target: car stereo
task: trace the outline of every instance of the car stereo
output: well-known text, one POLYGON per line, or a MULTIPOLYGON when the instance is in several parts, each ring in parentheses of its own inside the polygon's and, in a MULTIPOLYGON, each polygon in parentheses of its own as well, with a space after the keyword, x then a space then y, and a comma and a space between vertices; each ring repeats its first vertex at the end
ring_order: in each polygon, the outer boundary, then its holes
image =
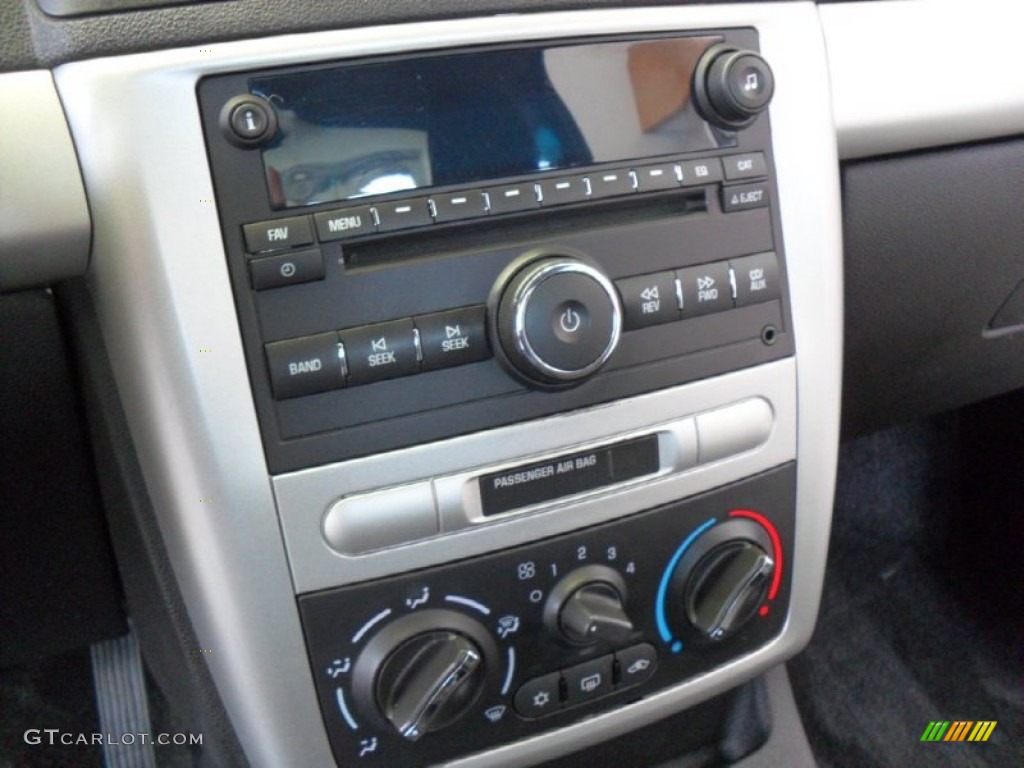
POLYGON ((764 114, 773 90, 771 70, 758 54, 753 31, 563 42, 371 60, 209 78, 199 88, 228 258, 268 462, 273 472, 289 471, 590 406, 791 355, 783 243, 778 233, 769 122, 764 114))
POLYGON ((338 763, 434 764, 534 736, 650 696, 759 649, 781 633, 790 606, 796 505, 794 341, 768 113, 775 83, 751 28, 469 48, 217 75, 200 81, 198 92, 227 259, 267 463, 273 480, 312 672, 329 739, 338 763), (470 441, 501 427, 511 430, 502 451, 442 459, 430 447, 459 436, 470 441), (756 454, 758 469, 685 494, 686 477, 756 454), (757 367, 757 388, 706 382, 757 367), (706 383, 702 397, 679 398, 679 386, 706 383))

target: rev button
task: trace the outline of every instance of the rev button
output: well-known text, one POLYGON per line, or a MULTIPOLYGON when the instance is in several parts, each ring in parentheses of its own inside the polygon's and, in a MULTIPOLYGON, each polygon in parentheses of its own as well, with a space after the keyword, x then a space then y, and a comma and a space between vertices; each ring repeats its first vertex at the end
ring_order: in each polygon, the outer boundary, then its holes
POLYGON ((350 384, 363 384, 416 373, 418 365, 413 323, 409 318, 344 330, 339 333, 345 348, 350 384))

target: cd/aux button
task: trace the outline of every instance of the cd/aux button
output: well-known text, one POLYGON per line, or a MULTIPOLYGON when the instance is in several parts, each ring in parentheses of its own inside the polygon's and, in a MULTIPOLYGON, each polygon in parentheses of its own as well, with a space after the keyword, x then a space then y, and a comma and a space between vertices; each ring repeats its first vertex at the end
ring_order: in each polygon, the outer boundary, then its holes
POLYGON ((344 330, 339 334, 344 345, 350 384, 364 384, 411 374, 417 371, 418 365, 412 319, 404 319, 344 330))
POLYGON ((776 299, 780 297, 779 272, 778 261, 775 253, 769 252, 731 260, 731 265, 736 279, 736 306, 740 307, 776 299))

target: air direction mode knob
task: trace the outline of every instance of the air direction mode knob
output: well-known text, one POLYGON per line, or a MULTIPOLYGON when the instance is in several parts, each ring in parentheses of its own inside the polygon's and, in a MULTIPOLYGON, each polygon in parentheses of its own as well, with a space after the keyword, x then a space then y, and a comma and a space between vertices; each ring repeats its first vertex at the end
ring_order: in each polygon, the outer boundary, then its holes
POLYGON ((492 294, 490 325, 495 347, 501 351, 500 359, 520 378, 532 385, 553 387, 564 386, 582 381, 602 367, 617 347, 621 332, 622 310, 618 293, 609 278, 598 268, 581 257, 565 254, 536 254, 524 258, 503 275, 492 294))
POLYGON ((709 48, 699 61, 694 74, 694 92, 698 107, 705 118, 711 122, 726 128, 742 128, 751 124, 757 116, 768 107, 774 92, 774 78, 770 66, 758 53, 720 44, 709 48))
POLYGON ((480 623, 461 614, 446 610, 418 610, 388 624, 371 639, 356 660, 353 676, 353 689, 360 711, 371 718, 379 728, 393 727, 405 740, 417 741, 429 733, 450 726, 469 712, 487 690, 496 691, 498 653, 493 637, 480 623))
POLYGON ((415 636, 401 645, 385 661, 378 676, 377 699, 381 711, 403 737, 410 740, 417 740, 430 731, 442 728, 455 720, 474 703, 482 687, 484 675, 482 651, 468 638, 456 632, 443 630, 415 636))

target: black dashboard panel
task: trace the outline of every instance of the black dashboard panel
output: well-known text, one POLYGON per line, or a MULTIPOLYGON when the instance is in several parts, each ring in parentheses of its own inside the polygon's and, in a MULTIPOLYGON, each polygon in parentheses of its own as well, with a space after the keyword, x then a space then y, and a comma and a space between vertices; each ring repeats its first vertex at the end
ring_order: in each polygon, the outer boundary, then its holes
POLYGON ((1002 332, 988 325, 1024 277, 1024 219, 1021 215, 1020 192, 1024 187, 1024 140, 1007 141, 847 163, 843 169, 846 323, 843 423, 846 433, 866 432, 897 422, 975 402, 1024 385, 1024 345, 1021 332, 1002 332))

